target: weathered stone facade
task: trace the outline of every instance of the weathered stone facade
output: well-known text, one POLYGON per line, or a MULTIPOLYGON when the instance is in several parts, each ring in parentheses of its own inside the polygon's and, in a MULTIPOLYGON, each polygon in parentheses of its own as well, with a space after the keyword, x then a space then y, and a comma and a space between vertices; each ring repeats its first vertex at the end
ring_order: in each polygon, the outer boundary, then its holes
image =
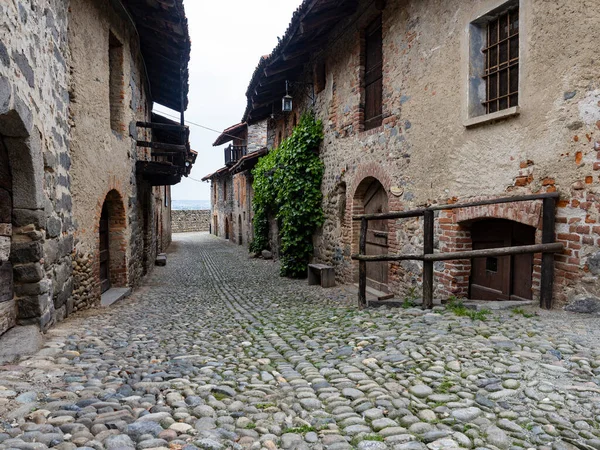
POLYGON ((211 220, 211 210, 172 210, 172 233, 193 232, 207 232, 210 230, 211 220))
POLYGON ((140 52, 139 36, 124 11, 115 10, 112 3, 96 0, 10 0, 0 5, 0 277, 0 334, 16 324, 37 324, 44 330, 75 310, 97 303, 100 298, 99 273, 99 222, 105 200, 109 204, 110 276, 114 286, 135 286, 152 266, 156 253, 164 250, 170 242, 170 191, 168 187, 152 187, 136 176, 136 160, 149 158, 147 152, 137 150, 135 121, 149 121, 152 107, 140 52), (113 36, 121 47, 117 58, 112 55, 113 36), (121 72, 112 78, 117 62, 121 72), (115 104, 119 109, 119 120, 115 121, 115 104))
MULTIPOLYGON (((358 227, 350 218, 362 209, 361 187, 364 180, 377 180, 386 191, 389 211, 408 210, 425 205, 544 192, 560 192, 557 214, 557 240, 565 244, 565 252, 556 256, 554 294, 556 306, 577 294, 600 295, 597 261, 600 247, 600 91, 593 57, 600 30, 586 26, 591 17, 600 18, 584 0, 547 3, 542 0, 511 2, 519 8, 519 106, 489 120, 485 117, 472 117, 469 89, 473 74, 470 34, 474 22, 507 2, 497 0, 436 2, 411 0, 406 2, 360 2, 355 12, 331 28, 325 46, 301 69, 303 81, 312 81, 319 64, 326 67, 325 83, 317 94, 314 110, 324 124, 325 137, 320 152, 326 168, 322 186, 326 223, 315 237, 315 260, 334 265, 339 281, 354 282, 357 266, 349 257, 358 250, 358 227), (381 13, 383 60, 382 126, 364 131, 364 29, 381 13)), ((536 228, 535 243, 541 242, 540 204, 529 202, 440 213, 436 219, 436 252, 471 249, 470 229, 473 222, 491 218, 506 219, 536 228)), ((436 264, 436 287, 438 296, 468 296, 471 265, 469 260, 436 264)), ((413 220, 388 221, 388 253, 418 253, 422 251, 422 221, 413 220)), ((389 289, 400 294, 421 283, 420 262, 389 263, 389 289)), ((295 115, 311 106, 307 95, 298 89, 293 92, 295 112, 277 116, 268 132, 276 144, 289 133, 295 115)), ((533 260, 533 297, 539 296, 539 254, 533 260)), ((276 58, 288 42, 285 37, 272 55, 273 67, 284 64, 276 58)), ((247 114, 258 119, 268 113, 254 112, 250 99, 247 114)), ((263 76, 269 66, 261 65, 252 82, 263 76)))

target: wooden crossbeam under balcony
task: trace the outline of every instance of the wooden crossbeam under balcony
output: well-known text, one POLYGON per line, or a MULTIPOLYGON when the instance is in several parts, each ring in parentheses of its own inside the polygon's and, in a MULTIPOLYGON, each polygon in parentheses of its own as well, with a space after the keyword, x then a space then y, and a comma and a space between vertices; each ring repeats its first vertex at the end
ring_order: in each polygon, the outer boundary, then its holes
POLYGON ((169 144, 157 142, 137 141, 137 146, 139 147, 150 148, 164 151, 177 153, 182 152, 187 152, 187 146, 185 145, 169 144))
POLYGON ((177 132, 182 132, 188 130, 189 127, 176 124, 167 124, 161 123, 149 122, 137 121, 135 126, 142 128, 148 128, 152 129, 168 131, 177 132))

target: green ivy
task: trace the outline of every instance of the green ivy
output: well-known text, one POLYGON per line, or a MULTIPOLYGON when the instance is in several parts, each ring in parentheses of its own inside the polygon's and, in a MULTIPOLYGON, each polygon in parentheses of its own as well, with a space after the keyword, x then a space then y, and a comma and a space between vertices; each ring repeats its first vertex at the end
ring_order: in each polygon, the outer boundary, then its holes
POLYGON ((324 170, 323 162, 319 159, 317 150, 323 138, 322 123, 316 120, 311 112, 302 115, 298 125, 294 129, 291 136, 284 140, 279 147, 260 159, 253 171, 254 179, 253 183, 254 195, 253 201, 254 217, 253 221, 255 238, 250 248, 254 253, 268 248, 268 217, 275 217, 280 223, 281 251, 281 276, 302 277, 306 276, 307 264, 313 251, 312 238, 314 232, 323 222, 321 183, 324 170))

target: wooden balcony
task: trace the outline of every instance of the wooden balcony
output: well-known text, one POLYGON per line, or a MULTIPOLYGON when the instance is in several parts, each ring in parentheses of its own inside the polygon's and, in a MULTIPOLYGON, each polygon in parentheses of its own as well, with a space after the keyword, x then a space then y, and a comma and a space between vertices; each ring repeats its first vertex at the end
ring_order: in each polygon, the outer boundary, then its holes
POLYGON ((224 149, 225 165, 229 167, 233 165, 247 154, 247 146, 238 146, 230 145, 224 149))
POLYGON ((152 130, 152 141, 138 140, 137 146, 143 148, 150 148, 150 159, 138 159, 135 171, 153 186, 174 185, 181 181, 181 176, 188 176, 198 154, 190 149, 189 138, 189 128, 156 114, 152 114, 152 122, 136 122, 137 127, 152 130))

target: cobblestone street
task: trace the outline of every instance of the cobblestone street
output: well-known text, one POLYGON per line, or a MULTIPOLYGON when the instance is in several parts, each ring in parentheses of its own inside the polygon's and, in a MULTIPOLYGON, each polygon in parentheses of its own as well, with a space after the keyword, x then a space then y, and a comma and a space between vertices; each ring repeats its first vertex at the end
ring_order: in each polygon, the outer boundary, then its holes
POLYGON ((600 449, 600 326, 598 319, 555 311, 531 317, 525 312, 494 312, 484 321, 459 316, 438 306, 430 313, 413 308, 357 310, 355 297, 340 288, 325 290, 300 281, 279 278, 277 263, 248 258, 245 249, 206 234, 176 234, 166 267, 157 267, 135 294, 112 307, 78 313, 48 331, 44 348, 34 356, 0 368, 0 449, 91 448, 99 450, 167 448, 188 450, 201 449, 428 449, 476 448, 497 449, 600 449))

